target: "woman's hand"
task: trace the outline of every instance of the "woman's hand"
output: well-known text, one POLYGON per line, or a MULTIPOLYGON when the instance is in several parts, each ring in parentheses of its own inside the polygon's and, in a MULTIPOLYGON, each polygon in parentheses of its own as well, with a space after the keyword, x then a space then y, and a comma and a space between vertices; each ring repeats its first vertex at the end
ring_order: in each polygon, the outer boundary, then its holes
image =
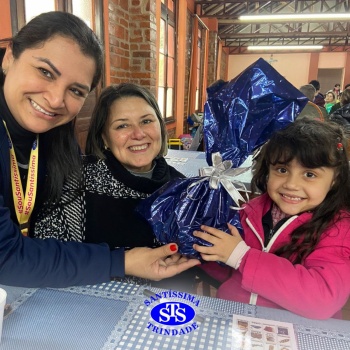
POLYGON ((232 252, 238 244, 242 239, 237 229, 233 225, 228 224, 229 229, 231 234, 222 231, 214 228, 202 225, 201 229, 206 232, 194 231, 193 235, 202 239, 214 245, 210 247, 203 246, 196 244, 193 245, 193 248, 200 253, 203 260, 208 261, 220 261, 226 263, 232 252))
POLYGON ((135 248, 125 252, 125 274, 153 280, 157 281, 162 279, 171 277, 199 264, 201 263, 196 259, 189 259, 177 253, 178 248, 176 244, 172 243, 154 249, 145 247, 135 248))

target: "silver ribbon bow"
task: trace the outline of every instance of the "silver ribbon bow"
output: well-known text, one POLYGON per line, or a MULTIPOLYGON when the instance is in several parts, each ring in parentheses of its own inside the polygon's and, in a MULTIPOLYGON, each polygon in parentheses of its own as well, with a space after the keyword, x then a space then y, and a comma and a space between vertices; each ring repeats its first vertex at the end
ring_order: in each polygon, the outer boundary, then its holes
MULTIPOLYGON (((212 154, 212 162, 213 166, 201 168, 200 171, 200 176, 204 177, 209 178, 209 185, 211 189, 217 189, 220 183, 224 187, 236 204, 239 206, 239 201, 246 202, 246 200, 239 191, 247 192, 245 184, 235 178, 251 169, 251 167, 239 168, 232 168, 233 162, 228 160, 222 161, 222 158, 219 152, 217 152, 212 154)), ((241 209, 239 208, 233 208, 236 209, 241 209)), ((247 199, 248 201, 248 194, 247 199)))

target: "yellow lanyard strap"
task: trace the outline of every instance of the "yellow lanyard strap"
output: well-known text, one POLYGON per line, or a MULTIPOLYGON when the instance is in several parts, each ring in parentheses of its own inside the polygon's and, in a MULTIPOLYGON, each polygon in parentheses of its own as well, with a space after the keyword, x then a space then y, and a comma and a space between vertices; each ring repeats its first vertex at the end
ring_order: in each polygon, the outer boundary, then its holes
POLYGON ((29 223, 29 219, 32 213, 34 207, 37 189, 38 158, 39 142, 38 134, 33 144, 30 156, 26 189, 26 193, 24 194, 19 171, 18 164, 15 153, 13 144, 5 122, 4 123, 8 135, 10 156, 11 176, 12 191, 15 210, 22 234, 26 236, 28 235, 29 223))

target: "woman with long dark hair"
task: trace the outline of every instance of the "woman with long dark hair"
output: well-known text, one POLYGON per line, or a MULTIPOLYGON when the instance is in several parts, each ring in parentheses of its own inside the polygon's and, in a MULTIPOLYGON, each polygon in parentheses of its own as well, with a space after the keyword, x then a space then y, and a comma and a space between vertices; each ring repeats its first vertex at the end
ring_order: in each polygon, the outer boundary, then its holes
POLYGON ((8 45, 1 64, 0 86, 0 284, 36 287, 46 286, 54 287, 105 282, 114 277, 126 274, 158 280, 178 273, 199 263, 182 258, 176 253, 177 247, 174 243, 156 249, 136 248, 126 252, 121 248, 110 251, 107 244, 96 245, 73 242, 63 242, 53 239, 45 240, 27 237, 35 221, 36 212, 43 203, 56 203, 61 199, 62 186, 70 175, 81 179, 81 159, 78 145, 74 135, 74 120, 89 93, 98 84, 102 72, 103 54, 101 46, 92 30, 79 18, 71 14, 60 12, 49 12, 37 16, 21 29, 15 37, 8 40, 8 45))

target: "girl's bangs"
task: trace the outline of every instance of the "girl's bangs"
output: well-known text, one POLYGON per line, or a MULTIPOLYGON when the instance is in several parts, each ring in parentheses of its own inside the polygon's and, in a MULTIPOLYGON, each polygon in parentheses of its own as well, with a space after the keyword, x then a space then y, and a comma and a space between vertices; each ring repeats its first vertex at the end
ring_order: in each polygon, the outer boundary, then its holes
POLYGON ((330 156, 329 147, 328 142, 319 142, 316 144, 307 139, 291 138, 281 137, 270 141, 267 146, 266 158, 266 162, 271 165, 282 164, 286 164, 295 159, 303 166, 308 168, 329 167, 336 167, 338 162, 330 156))
POLYGON ((293 152, 291 147, 286 146, 284 147, 280 147, 276 145, 275 146, 271 145, 269 145, 271 149, 267 151, 266 160, 267 163, 272 165, 281 164, 286 164, 293 160, 295 156, 295 152, 293 152))

